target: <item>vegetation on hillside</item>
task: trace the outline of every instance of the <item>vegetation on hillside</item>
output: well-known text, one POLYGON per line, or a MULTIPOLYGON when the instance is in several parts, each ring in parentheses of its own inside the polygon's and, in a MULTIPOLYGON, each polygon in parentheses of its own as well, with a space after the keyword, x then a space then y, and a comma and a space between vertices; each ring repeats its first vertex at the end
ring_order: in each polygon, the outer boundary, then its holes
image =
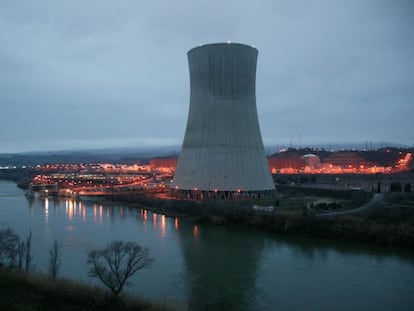
POLYGON ((30 271, 30 263, 32 259, 31 250, 31 231, 26 239, 22 239, 10 229, 0 229, 0 310, 167 310, 149 301, 136 298, 132 298, 120 295, 129 278, 142 268, 148 267, 152 259, 148 255, 148 250, 133 242, 114 241, 105 248, 92 250, 89 254, 89 261, 92 265, 91 276, 95 276, 112 291, 105 290, 101 288, 88 286, 78 282, 58 277, 58 273, 61 261, 61 250, 62 246, 56 239, 49 251, 49 275, 42 275, 30 271))
MULTIPOLYGON (((209 223, 227 225, 241 225, 282 234, 293 234, 370 243, 388 246, 394 246, 414 248, 414 209, 407 209, 400 213, 398 217, 388 217, 380 211, 385 207, 381 204, 374 208, 382 217, 382 222, 377 221, 379 216, 375 216, 373 212, 356 214, 351 216, 319 217, 320 207, 301 206, 295 210, 287 210, 276 207, 273 212, 252 209, 252 204, 259 203, 245 202, 215 201, 199 202, 195 201, 158 199, 153 197, 147 197, 142 194, 133 194, 129 196, 114 196, 112 199, 124 202, 168 216, 179 217, 199 223, 209 223)), ((356 208, 370 199, 372 194, 365 192, 344 192, 340 194, 337 189, 334 193, 343 198, 349 196, 356 208)), ((334 210, 341 206, 334 204, 321 205, 321 208, 334 210)), ((282 203, 277 201, 273 204, 277 206, 282 203)), ((317 190, 326 193, 329 191, 317 189, 317 190)), ((262 206, 270 202, 262 202, 262 206)), ((397 212, 393 211, 390 215, 397 212)))
POLYGON ((125 299, 117 299, 108 291, 101 288, 89 286, 72 280, 57 278, 54 282, 45 276, 36 274, 29 274, 22 272, 11 271, 4 268, 0 270, 0 310, 80 310, 95 310, 99 311, 112 310, 173 310, 170 308, 164 307, 143 299, 127 297, 122 297, 125 299))

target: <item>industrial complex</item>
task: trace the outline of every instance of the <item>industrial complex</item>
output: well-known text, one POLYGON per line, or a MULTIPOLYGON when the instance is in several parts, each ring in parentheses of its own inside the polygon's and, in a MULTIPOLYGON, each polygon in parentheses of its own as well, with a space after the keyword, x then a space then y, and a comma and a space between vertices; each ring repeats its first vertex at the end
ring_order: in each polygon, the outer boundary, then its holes
MULTIPOLYGON (((274 200, 277 193, 275 185, 280 188, 295 186, 317 188, 356 189, 374 192, 388 191, 397 179, 411 187, 410 173, 414 169, 413 149, 389 148, 358 150, 328 150, 313 148, 284 148, 273 154, 266 156, 260 130, 256 104, 256 69, 258 50, 250 45, 229 42, 201 45, 190 50, 187 54, 190 78, 190 102, 185 135, 179 156, 155 157, 123 162, 59 163, 23 167, 30 170, 33 177, 28 184, 28 195, 67 197, 85 199, 130 195, 149 196, 173 200, 274 200)), ((0 166, 0 172, 7 174, 7 169, 16 167, 0 166)))

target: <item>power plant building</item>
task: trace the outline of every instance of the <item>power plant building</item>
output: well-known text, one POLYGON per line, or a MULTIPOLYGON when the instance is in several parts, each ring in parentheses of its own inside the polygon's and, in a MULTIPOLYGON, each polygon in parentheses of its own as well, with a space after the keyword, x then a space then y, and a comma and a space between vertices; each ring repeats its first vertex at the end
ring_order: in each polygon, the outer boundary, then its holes
POLYGON ((253 47, 243 44, 229 43, 206 44, 192 49, 188 53, 188 57, 190 77, 190 104, 185 135, 175 174, 171 187, 171 192, 179 197, 199 199, 217 198, 221 199, 266 198, 273 198, 276 192, 265 153, 258 121, 255 90, 256 70, 258 51, 253 47))

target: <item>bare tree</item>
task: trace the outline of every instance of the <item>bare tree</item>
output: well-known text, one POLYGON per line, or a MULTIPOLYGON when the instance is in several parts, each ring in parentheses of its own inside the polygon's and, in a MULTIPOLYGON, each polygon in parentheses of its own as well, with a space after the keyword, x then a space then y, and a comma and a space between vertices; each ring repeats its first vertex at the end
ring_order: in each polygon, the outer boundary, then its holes
POLYGON ((20 240, 18 236, 10 229, 0 230, 0 262, 2 265, 6 265, 11 268, 14 268, 16 265, 16 259, 18 259, 20 240))
POLYGON ((105 286, 110 289, 114 296, 119 296, 120 293, 125 285, 128 285, 128 279, 139 270, 150 266, 150 265, 154 258, 149 257, 149 252, 147 248, 142 248, 141 246, 134 242, 113 241, 109 245, 102 249, 97 249, 91 250, 88 254, 88 264, 93 265, 89 272, 89 277, 95 277, 102 281, 105 286))
POLYGON ((56 278, 60 267, 61 259, 61 250, 62 246, 60 244, 57 240, 54 240, 54 242, 52 246, 49 250, 49 277, 54 281, 56 278))
POLYGON ((12 230, 8 228, 9 229, 0 230, 0 264, 6 265, 10 268, 14 268, 20 270, 22 270, 25 263, 26 270, 28 272, 31 260, 31 239, 32 235, 30 230, 29 235, 26 240, 21 240, 19 236, 12 230))
POLYGON ((32 233, 30 229, 28 237, 26 239, 25 259, 25 271, 27 272, 29 271, 32 259, 33 258, 31 250, 32 233))
POLYGON ((31 251, 31 243, 32 235, 31 230, 29 230, 29 234, 25 241, 24 240, 20 241, 20 237, 17 247, 17 266, 18 270, 22 270, 23 268, 23 262, 25 265, 25 271, 28 272, 32 258, 31 251))
POLYGON ((25 242, 26 241, 20 241, 20 238, 16 248, 17 254, 17 268, 18 270, 22 270, 25 257, 25 254, 27 246, 25 242))

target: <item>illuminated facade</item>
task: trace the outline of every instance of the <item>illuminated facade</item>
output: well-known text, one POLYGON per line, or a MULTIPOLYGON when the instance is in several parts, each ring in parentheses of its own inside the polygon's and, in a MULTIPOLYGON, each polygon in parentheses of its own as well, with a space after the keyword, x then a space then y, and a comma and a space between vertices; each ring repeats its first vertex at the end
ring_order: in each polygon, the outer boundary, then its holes
POLYGON ((257 114, 255 92, 256 67, 258 51, 253 47, 241 44, 227 43, 205 45, 191 49, 188 53, 188 57, 190 73, 190 105, 186 130, 181 152, 171 187, 172 193, 182 197, 200 199, 217 198, 221 199, 272 198, 276 191, 265 155, 257 114))
POLYGON ((304 173, 315 174, 366 174, 389 173, 395 173, 408 170, 413 168, 413 156, 412 152, 396 150, 383 149, 374 151, 352 151, 324 152, 314 151, 320 155, 310 154, 306 154, 304 150, 292 150, 275 154, 268 158, 269 168, 273 174, 300 174, 304 173))
POLYGON ((175 171, 177 164, 178 158, 174 157, 158 157, 150 159, 149 164, 151 172, 152 171, 167 172, 171 173, 175 171))

